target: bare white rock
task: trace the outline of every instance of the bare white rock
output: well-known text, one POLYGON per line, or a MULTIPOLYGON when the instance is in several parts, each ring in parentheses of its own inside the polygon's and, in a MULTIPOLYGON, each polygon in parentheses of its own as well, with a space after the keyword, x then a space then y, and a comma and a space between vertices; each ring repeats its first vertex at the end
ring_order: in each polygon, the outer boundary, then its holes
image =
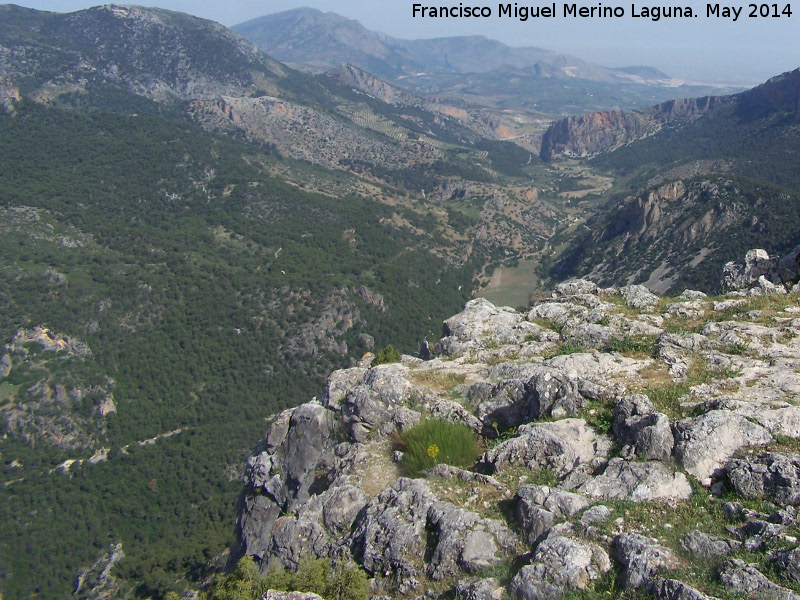
POLYGON ((638 462, 631 462, 618 458, 610 460, 604 472, 600 475, 589 480, 579 487, 576 491, 584 495, 596 498, 627 500, 638 502, 656 500, 686 500, 692 495, 692 488, 684 474, 670 470, 667 466, 658 461, 638 462))

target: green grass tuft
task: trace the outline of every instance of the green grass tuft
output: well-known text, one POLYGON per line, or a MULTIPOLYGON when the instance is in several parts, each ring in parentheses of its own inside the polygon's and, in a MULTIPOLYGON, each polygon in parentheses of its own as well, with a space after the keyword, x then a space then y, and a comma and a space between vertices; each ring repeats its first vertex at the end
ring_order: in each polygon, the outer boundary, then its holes
POLYGON ((586 352, 585 348, 579 345, 575 344, 571 342, 566 342, 561 344, 555 349, 551 352, 545 354, 543 358, 548 359, 558 356, 586 352))
POLYGON ((421 422, 402 436, 401 443, 404 453, 402 463, 403 468, 408 475, 419 476, 437 464, 446 464, 458 467, 469 467, 473 465, 479 454, 479 447, 475 433, 466 426, 435 419, 428 419, 421 422))
POLYGON ((627 354, 644 355, 650 357, 654 357, 657 350, 656 338, 653 336, 626 336, 622 338, 612 338, 609 342, 603 349, 604 352, 617 352, 621 354, 627 354))

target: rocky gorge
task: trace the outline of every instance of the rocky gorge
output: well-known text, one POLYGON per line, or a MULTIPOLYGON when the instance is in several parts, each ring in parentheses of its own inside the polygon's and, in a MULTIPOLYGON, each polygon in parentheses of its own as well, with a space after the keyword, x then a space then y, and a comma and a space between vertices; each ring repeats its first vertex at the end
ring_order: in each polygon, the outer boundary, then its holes
POLYGON ((800 501, 800 286, 768 281, 780 263, 783 277, 798 266, 755 250, 725 269, 726 296, 712 297, 688 289, 675 299, 657 296, 642 286, 600 288, 589 280, 566 281, 524 313, 477 298, 443 324, 443 337, 431 350, 424 344, 426 360, 404 355, 399 363, 374 365, 369 352, 357 366, 330 374, 326 391, 307 403, 277 415, 247 464, 238 524, 241 553, 254 557, 264 570, 276 565, 294 568, 307 556, 360 565, 370 577, 374 597, 437 597, 444 594, 479 600, 509 596, 520 600, 648 593, 659 599, 734 597, 800 598, 797 506, 800 501), (428 419, 463 425, 475 433, 482 453, 469 469, 440 463, 420 476, 404 471, 403 436, 428 419))

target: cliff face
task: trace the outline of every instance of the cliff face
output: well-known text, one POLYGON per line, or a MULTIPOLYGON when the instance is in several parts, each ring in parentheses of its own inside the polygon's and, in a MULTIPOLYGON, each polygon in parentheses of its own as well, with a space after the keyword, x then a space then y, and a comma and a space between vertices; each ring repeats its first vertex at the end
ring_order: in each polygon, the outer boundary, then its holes
MULTIPOLYGON (((275 564, 295 568, 303 556, 358 563, 371 577, 373 594, 412 597, 433 589, 486 600, 507 593, 518 598, 554 598, 603 585, 647 589, 657 598, 672 598, 677 591, 701 599, 709 577, 720 577, 729 594, 739 593, 754 580, 784 590, 736 558, 740 550, 782 556, 784 535, 795 527, 796 490, 800 490, 800 454, 782 453, 789 438, 800 438, 796 367, 800 364, 800 285, 791 292, 756 275, 756 269, 772 264, 761 250, 726 268, 727 281, 755 288, 713 301, 700 292, 687 291, 678 298, 662 299, 640 286, 600 289, 591 281, 575 280, 558 285, 553 297, 534 304, 526 314, 475 299, 443 325, 443 336, 427 361, 404 356, 401 363, 373 366, 370 354, 356 367, 332 373, 326 390, 310 402, 279 414, 247 463, 239 522, 241 551, 256 558, 264 570, 275 564), (442 462, 421 475, 409 471, 412 433, 431 418, 471 430, 480 447, 478 459, 461 469, 442 462), (765 498, 764 514, 730 501, 724 510, 729 522, 716 507, 722 494, 748 499, 765 498), (688 564, 681 581, 669 579, 671 569, 688 564), (669 517, 652 518, 666 503, 670 505, 669 517), (742 452, 745 447, 757 447, 758 457, 742 452)), ((437 457, 447 438, 426 441, 428 457, 437 457)), ((791 579, 791 570, 763 554, 774 566, 774 577, 791 579)), ((676 196, 681 190, 669 187, 662 194, 676 196)))
POLYGON ((700 98, 671 100, 643 110, 633 111, 604 111, 563 119, 552 124, 545 134, 542 142, 541 157, 547 161, 559 155, 586 157, 608 152, 656 133, 666 127, 678 127, 691 122, 705 114, 727 106, 734 106, 733 117, 741 123, 746 123, 785 114, 794 122, 800 121, 800 68, 773 78, 752 90, 730 96, 709 96, 700 98))
MULTIPOLYGON (((728 176, 706 176, 674 180, 626 198, 615 207, 588 222, 582 238, 557 262, 553 273, 561 278, 582 274, 606 286, 616 282, 641 283, 658 292, 678 291, 685 285, 708 292, 718 291, 716 274, 726 262, 747 251, 748 247, 761 240, 770 240, 777 251, 784 252, 800 242, 793 224, 793 216, 800 199, 789 191, 728 176)), ((715 164, 715 170, 723 167, 715 164)))
POLYGON ((542 141, 541 156, 544 160, 550 160, 558 155, 582 157, 592 156, 599 153, 608 152, 637 140, 654 134, 666 126, 694 119, 714 108, 730 101, 727 97, 704 97, 704 98, 672 100, 641 111, 603 111, 564 119, 553 123, 545 133, 542 141))

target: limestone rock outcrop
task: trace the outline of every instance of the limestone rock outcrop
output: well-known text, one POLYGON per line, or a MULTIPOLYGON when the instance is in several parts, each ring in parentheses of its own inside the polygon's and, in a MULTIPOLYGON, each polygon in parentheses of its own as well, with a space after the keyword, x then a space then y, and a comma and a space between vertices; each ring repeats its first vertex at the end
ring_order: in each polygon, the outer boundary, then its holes
MULTIPOLYGON (((659 599, 702 600, 713 598, 698 580, 680 581, 669 572, 694 561, 734 593, 793 597, 794 592, 773 582, 740 558, 758 552, 790 588, 800 580, 800 559, 791 542, 800 503, 800 455, 785 451, 789 438, 799 439, 800 298, 796 292, 770 292, 754 312, 749 295, 712 299, 691 290, 669 303, 638 287, 601 289, 588 280, 571 280, 523 313, 478 298, 444 323, 443 336, 427 360, 404 356, 400 363, 372 366, 370 359, 330 375, 326 389, 310 402, 277 415, 247 464, 239 521, 240 547, 266 570, 276 563, 292 568, 306 555, 357 564, 371 577, 374 597, 419 597, 435 586, 473 600, 497 600, 505 594, 524 600, 574 595, 616 576, 621 588, 637 588, 659 599), (406 436, 419 424, 433 419, 464 427, 480 445, 473 464, 439 464, 423 473, 406 471, 406 436), (681 507, 718 504, 703 523, 679 521, 699 513, 681 507), (745 499, 759 510, 715 497, 727 493, 745 499), (512 564, 506 583, 487 575, 512 564), (662 529, 679 528, 680 536, 654 539, 662 529)), ((440 455, 436 440, 423 449, 432 458, 440 455)))
POLYGON ((725 290, 751 290, 752 294, 760 295, 766 293, 782 293, 796 285, 800 279, 800 245, 782 257, 778 256, 771 257, 764 249, 756 249, 748 251, 744 257, 738 260, 726 263, 719 285, 725 290))

